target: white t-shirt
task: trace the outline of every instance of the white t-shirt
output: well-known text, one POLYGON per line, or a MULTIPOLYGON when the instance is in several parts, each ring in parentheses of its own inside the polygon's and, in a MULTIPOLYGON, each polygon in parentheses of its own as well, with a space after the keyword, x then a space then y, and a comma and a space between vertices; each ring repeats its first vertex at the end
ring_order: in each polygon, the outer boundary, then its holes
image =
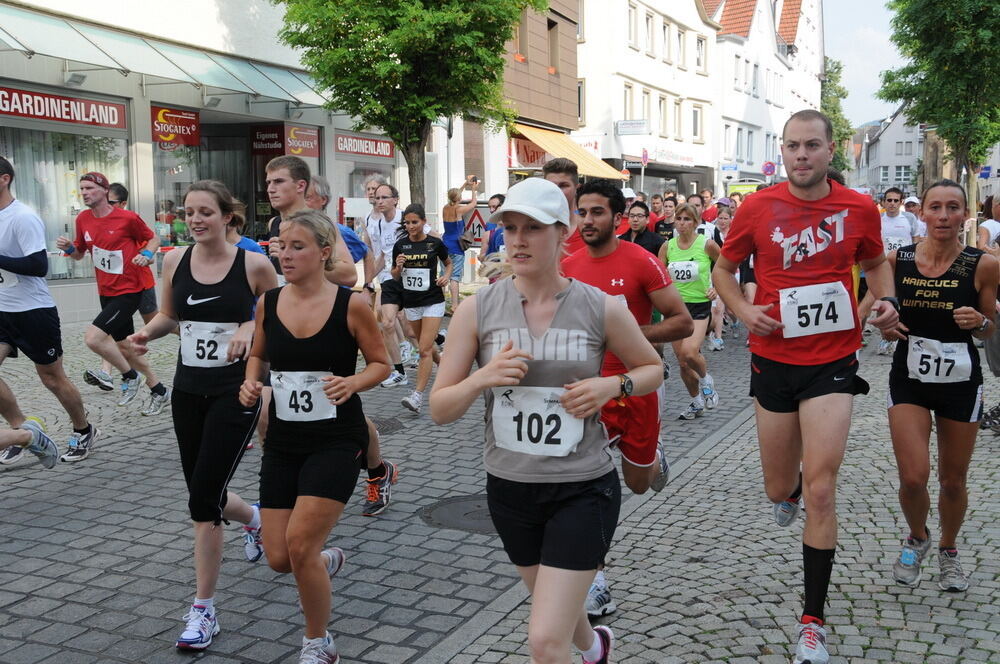
POLYGON ((379 247, 384 257, 384 266, 377 278, 380 283, 391 278, 392 258, 393 249, 400 233, 402 217, 402 211, 397 208, 393 219, 388 221, 383 218, 378 219, 377 228, 379 247))
POLYGON ((887 254, 891 251, 909 245, 913 243, 910 219, 913 216, 906 213, 901 213, 894 217, 883 214, 881 221, 881 232, 884 249, 887 254))
MULTIPOLYGON (((47 249, 43 222, 32 209, 15 199, 10 205, 0 211, 0 255, 16 258, 24 257, 47 249)), ((0 269, 0 312, 19 312, 55 306, 44 277, 29 276, 16 274, 0 269)))
POLYGON ((989 239, 987 243, 988 247, 994 245, 1000 232, 1000 221, 990 219, 984 221, 980 224, 980 228, 986 228, 989 233, 989 239))

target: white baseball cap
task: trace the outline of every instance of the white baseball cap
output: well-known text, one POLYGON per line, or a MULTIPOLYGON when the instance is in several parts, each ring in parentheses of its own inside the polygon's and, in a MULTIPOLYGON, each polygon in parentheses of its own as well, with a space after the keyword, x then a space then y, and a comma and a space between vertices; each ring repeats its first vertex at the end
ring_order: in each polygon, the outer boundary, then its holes
POLYGON ((490 215, 489 222, 494 223, 502 219, 502 215, 507 212, 518 212, 544 224, 562 223, 568 227, 570 216, 569 207, 565 196, 560 188, 550 181, 537 177, 530 177, 509 188, 503 205, 490 215))
POLYGON ((904 200, 904 204, 914 203, 919 205, 921 203, 920 199, 914 196, 910 196, 904 200))
POLYGON ((627 187, 622 189, 623 198, 627 199, 632 198, 636 198, 636 195, 633 189, 627 187))

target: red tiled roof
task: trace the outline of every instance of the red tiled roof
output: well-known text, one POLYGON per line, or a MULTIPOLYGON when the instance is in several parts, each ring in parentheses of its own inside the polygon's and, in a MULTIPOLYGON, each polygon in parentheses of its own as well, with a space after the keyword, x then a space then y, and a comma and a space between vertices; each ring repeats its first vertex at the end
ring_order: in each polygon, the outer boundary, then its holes
POLYGON ((748 37, 757 2, 757 0, 727 0, 720 21, 722 28, 719 34, 735 34, 744 37, 748 37))
POLYGON ((713 16, 720 5, 722 4, 723 0, 703 0, 703 4, 707 13, 709 17, 713 16))
POLYGON ((785 43, 790 45, 795 43, 800 16, 802 0, 785 0, 779 24, 778 33, 785 43))

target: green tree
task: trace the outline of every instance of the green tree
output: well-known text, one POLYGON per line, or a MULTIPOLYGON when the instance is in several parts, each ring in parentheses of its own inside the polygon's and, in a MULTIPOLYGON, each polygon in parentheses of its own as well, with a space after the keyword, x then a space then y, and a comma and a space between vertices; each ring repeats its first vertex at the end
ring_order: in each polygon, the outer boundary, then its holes
POLYGON ((939 136, 944 140, 959 172, 965 167, 968 177, 970 203, 976 203, 975 167, 984 162, 991 146, 1000 141, 1000 105, 996 92, 1000 83, 1000 69, 992 65, 989 58, 1000 36, 1000 13, 995 0, 890 0, 887 6, 894 11, 892 39, 907 62, 902 68, 883 72, 879 96, 888 101, 905 103, 909 121, 935 125, 939 136))
POLYGON ((502 85, 507 43, 526 6, 541 12, 547 8, 547 0, 346 0, 272 0, 286 9, 280 37, 285 43, 301 50, 303 63, 329 98, 329 109, 348 113, 357 120, 355 128, 380 127, 396 144, 408 165, 411 201, 424 203, 424 172, 425 150, 433 122, 440 118, 467 117, 494 129, 509 125, 515 114, 503 96, 502 85))
POLYGON ((851 169, 851 161, 849 155, 845 153, 845 147, 853 136, 854 130, 843 112, 841 101, 847 97, 848 92, 841 83, 843 68, 842 62, 826 56, 825 61, 825 74, 821 84, 821 111, 829 117, 833 125, 833 138, 837 148, 831 166, 843 173, 851 169))

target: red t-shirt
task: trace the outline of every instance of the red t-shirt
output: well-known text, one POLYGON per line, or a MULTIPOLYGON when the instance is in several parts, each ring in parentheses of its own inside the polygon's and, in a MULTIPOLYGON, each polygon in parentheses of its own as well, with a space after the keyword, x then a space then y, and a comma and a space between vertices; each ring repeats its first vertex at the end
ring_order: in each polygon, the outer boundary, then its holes
POLYGON ((568 237, 565 243, 565 249, 568 255, 571 255, 586 246, 579 232, 579 228, 577 226, 568 237))
POLYGON ((718 215, 718 208, 714 205, 703 211, 702 216, 702 221, 709 222, 713 222, 717 219, 718 215))
POLYGON ((649 230, 653 230, 655 228, 655 224, 665 219, 665 214, 658 214, 650 210, 649 216, 648 227, 649 230))
MULTIPOLYGON (((860 348, 861 334, 853 291, 852 266, 860 261, 874 258, 882 254, 880 214, 871 199, 831 181, 831 193, 818 201, 804 201, 792 195, 786 182, 762 190, 747 198, 733 223, 721 252, 724 257, 737 264, 753 253, 755 274, 758 286, 754 305, 774 305, 767 313, 778 321, 782 320, 778 293, 782 289, 840 282, 849 295, 851 312, 839 311, 837 315, 850 314, 854 323, 854 328, 787 338, 781 329, 765 337, 750 335, 750 351, 772 360, 795 365, 820 365, 843 358, 860 348)), ((786 328, 797 324, 796 320, 785 321, 786 328)), ((800 315, 808 317, 811 313, 807 310, 800 315)))
MULTIPOLYGON (((669 286, 672 282, 663 264, 654 255, 635 243, 619 240, 618 248, 609 255, 598 258, 591 257, 585 248, 563 259, 562 268, 564 275, 595 287, 624 301, 639 325, 650 325, 653 307, 649 293, 669 286)), ((614 375, 627 371, 623 363, 611 353, 607 351, 602 369, 602 375, 614 375)))
POLYGON ((97 219, 89 209, 80 212, 76 220, 75 249, 80 252, 91 251, 94 261, 98 292, 101 296, 113 296, 138 292, 146 289, 147 278, 152 277, 149 268, 136 266, 131 261, 154 236, 152 231, 135 212, 114 208, 108 215, 97 219))

